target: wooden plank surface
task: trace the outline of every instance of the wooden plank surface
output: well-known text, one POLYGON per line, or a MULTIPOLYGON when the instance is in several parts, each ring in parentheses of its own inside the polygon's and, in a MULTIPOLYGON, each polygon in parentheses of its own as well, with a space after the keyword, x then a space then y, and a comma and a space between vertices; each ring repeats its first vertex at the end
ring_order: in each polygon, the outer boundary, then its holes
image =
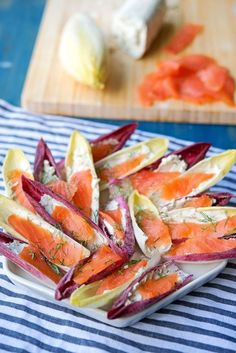
POLYGON ((233 76, 236 77, 235 55, 236 51, 236 0, 181 0, 178 8, 169 10, 162 30, 151 49, 142 60, 135 61, 119 51, 110 48, 110 72, 106 88, 103 92, 94 90, 77 83, 65 73, 58 59, 58 49, 61 33, 64 25, 68 18, 77 11, 86 12, 93 16, 104 31, 108 43, 112 43, 110 33, 112 14, 121 4, 123 0, 111 0, 105 4, 103 0, 48 0, 26 80, 22 96, 22 105, 29 110, 42 113, 61 114, 90 117, 103 117, 120 119, 180 121, 227 124, 226 123, 236 124, 236 110, 222 103, 218 103, 199 106, 172 100, 159 103, 149 108, 142 107, 137 99, 136 90, 137 85, 141 82, 146 73, 154 70, 156 62, 168 57, 167 53, 161 50, 178 26, 185 22, 193 22, 205 24, 205 31, 195 39, 194 43, 181 54, 198 53, 209 55, 213 57, 220 63, 229 68, 233 76))

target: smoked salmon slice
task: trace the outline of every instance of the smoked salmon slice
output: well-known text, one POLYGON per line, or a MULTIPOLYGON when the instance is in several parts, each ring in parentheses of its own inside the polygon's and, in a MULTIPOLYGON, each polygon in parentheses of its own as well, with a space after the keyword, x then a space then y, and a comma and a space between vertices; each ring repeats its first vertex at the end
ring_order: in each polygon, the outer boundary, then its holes
POLYGON ((139 211, 136 216, 139 227, 144 233, 147 237, 148 238, 146 242, 146 243, 149 248, 152 247, 158 248, 162 246, 164 242, 170 244, 171 242, 169 231, 165 224, 159 219, 155 216, 155 214, 148 210, 149 211, 143 210, 145 211, 139 211))
POLYGON ((72 200, 73 202, 86 216, 97 220, 97 207, 95 211, 94 209, 95 214, 93 215, 92 205, 93 201, 93 178, 92 174, 90 170, 87 170, 83 171, 77 172, 72 175, 70 179, 70 185, 73 185, 76 189, 76 191, 73 196, 72 200))
POLYGON ((32 206, 29 202, 23 191, 22 186, 22 176, 29 178, 33 177, 31 175, 16 169, 17 170, 12 171, 8 173, 8 180, 11 185, 12 195, 11 194, 12 197, 11 198, 16 201, 27 209, 32 212, 35 212, 34 208, 32 206))
POLYGON ((107 183, 108 181, 112 179, 116 179, 120 178, 128 173, 133 170, 138 168, 138 166, 142 164, 146 157, 145 154, 142 154, 132 158, 132 160, 128 160, 120 163, 116 166, 107 167, 98 170, 98 174, 101 180, 102 181, 107 183))
POLYGON ((25 246, 23 250, 19 253, 20 258, 35 267, 47 277, 56 284, 58 283, 64 274, 58 266, 47 261, 38 249, 32 246, 28 245, 29 246, 25 246))
POLYGON ((84 252, 82 248, 73 244, 71 240, 69 241, 63 237, 54 237, 50 231, 45 229, 41 226, 37 225, 31 221, 14 214, 13 214, 8 217, 8 223, 13 229, 26 238, 29 242, 33 244, 52 262, 58 265, 64 266, 69 268, 73 266, 80 259, 86 257, 86 252, 84 252))
POLYGON ((201 184, 213 178, 215 174, 211 173, 189 173, 184 175, 183 175, 178 178, 175 178, 168 183, 164 185, 161 191, 160 195, 162 199, 168 200, 179 199, 187 195, 188 195, 201 184))
POLYGON ((188 207, 196 207, 194 208, 201 207, 208 207, 212 206, 214 201, 213 200, 209 195, 205 194, 202 195, 190 198, 185 201, 183 205, 181 205, 181 208, 188 207))
POLYGON ((202 238, 194 238, 188 239, 182 243, 174 245, 173 246, 168 253, 164 254, 166 259, 172 259, 176 261, 210 261, 215 260, 235 258, 236 254, 236 239, 232 237, 233 238, 227 239, 223 239, 208 237, 202 238))
POLYGON ((147 170, 142 170, 130 176, 129 179, 132 185, 133 189, 139 190, 138 191, 138 192, 149 197, 157 190, 161 187, 177 177, 181 175, 181 173, 179 172, 162 172, 147 170))
POLYGON ((99 211, 100 218, 102 218, 106 225, 108 223, 114 230, 114 235, 118 242, 122 244, 124 241, 125 235, 124 230, 122 226, 122 211, 119 209, 112 209, 114 210, 99 211))
POLYGON ((177 54, 183 50, 189 45, 190 45, 195 38, 203 29, 203 25, 198 24, 194 24, 188 23, 190 24, 185 24, 174 36, 171 40, 169 44, 165 47, 165 50, 174 54, 177 54))
POLYGON ((230 193, 213 193, 207 192, 209 193, 202 194, 195 196, 189 197, 184 200, 177 205, 176 204, 176 208, 194 207, 197 208, 201 207, 220 206, 224 206, 228 204, 230 200, 234 195, 230 193))
POLYGON ((215 64, 211 64, 213 65, 209 65, 206 69, 199 71, 198 76, 200 80, 204 83, 205 87, 211 91, 216 91, 216 92, 222 89, 225 83, 228 76, 228 70, 225 68, 215 64))
POLYGON ((156 101, 160 101, 172 98, 173 99, 178 99, 195 104, 203 104, 221 101, 229 105, 234 105, 234 96, 235 84, 233 79, 230 75, 229 70, 219 64, 213 59, 203 55, 195 54, 161 62, 157 68, 156 72, 148 74, 138 88, 138 93, 141 103, 145 106, 153 105, 156 101))
POLYGON ((178 279, 177 273, 173 273, 171 274, 161 278, 157 281, 156 279, 149 279, 144 283, 140 284, 137 289, 137 294, 138 292, 141 296, 144 301, 145 300, 149 299, 162 295, 165 291, 170 292, 175 286, 178 279))
POLYGON ((96 291, 96 295, 103 294, 106 290, 111 290, 126 283, 135 277, 135 275, 140 269, 145 267, 147 264, 147 260, 143 259, 136 262, 131 260, 127 265, 124 265, 122 269, 119 269, 114 272, 102 280, 101 281, 96 291))
POLYGON ((201 208, 177 209, 169 212, 164 221, 168 227, 172 240, 177 243, 185 240, 191 238, 195 238, 199 239, 208 237, 217 238, 230 235, 235 233, 236 227, 236 209, 228 207, 199 207, 201 208))

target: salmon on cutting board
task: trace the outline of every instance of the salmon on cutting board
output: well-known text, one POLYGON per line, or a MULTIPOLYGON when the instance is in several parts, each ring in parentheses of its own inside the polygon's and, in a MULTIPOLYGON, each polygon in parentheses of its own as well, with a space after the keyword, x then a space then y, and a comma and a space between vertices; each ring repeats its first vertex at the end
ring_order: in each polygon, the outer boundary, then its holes
POLYGON ((236 43, 235 39, 236 25, 236 0, 207 0, 203 1, 187 0, 179 1, 179 6, 172 8, 168 8, 164 23, 160 32, 150 49, 142 59, 135 60, 114 47, 111 35, 111 27, 112 15, 124 1, 120 0, 112 0, 105 2, 98 0, 89 1, 85 0, 49 0, 46 6, 40 29, 29 68, 22 96, 22 106, 31 111, 39 113, 60 114, 85 117, 163 121, 206 123, 236 124, 236 107, 227 105, 221 102, 198 105, 172 99, 161 102, 156 102, 152 107, 143 107, 138 98, 137 88, 147 74, 155 71, 157 64, 164 60, 191 54, 200 54, 207 55, 213 58, 220 64, 228 68, 233 78, 236 79, 236 68, 235 63, 236 43), (109 49, 109 75, 105 89, 100 91, 89 88, 73 80, 64 70, 59 61, 58 51, 62 30, 68 18, 76 12, 83 12, 91 15, 104 32, 109 49), (164 49, 178 29, 186 23, 194 23, 203 25, 204 29, 187 48, 180 52, 177 56, 169 53, 164 49))

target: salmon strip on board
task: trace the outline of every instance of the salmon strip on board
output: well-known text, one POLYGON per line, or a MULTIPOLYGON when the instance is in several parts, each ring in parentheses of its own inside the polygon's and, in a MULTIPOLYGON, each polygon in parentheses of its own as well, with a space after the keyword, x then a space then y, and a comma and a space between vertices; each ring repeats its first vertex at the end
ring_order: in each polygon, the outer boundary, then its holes
POLYGON ((165 48, 165 50, 171 53, 176 54, 177 54, 183 50, 189 45, 190 45, 195 38, 199 33, 203 31, 203 25, 197 24, 188 23, 183 26, 174 36, 170 41, 170 42, 165 48))

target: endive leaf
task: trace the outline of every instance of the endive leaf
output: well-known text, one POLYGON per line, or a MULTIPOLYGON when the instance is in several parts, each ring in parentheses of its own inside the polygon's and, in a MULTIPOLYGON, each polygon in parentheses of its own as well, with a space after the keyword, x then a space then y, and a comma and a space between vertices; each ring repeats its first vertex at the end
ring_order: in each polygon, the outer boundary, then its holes
POLYGON ((124 125, 117 129, 107 134, 101 136, 94 140, 90 142, 92 149, 93 158, 94 162, 96 162, 115 152, 119 150, 123 147, 125 143, 134 132, 137 127, 138 123, 133 123, 125 125, 124 125))
POLYGON ((27 208, 33 212, 33 208, 28 201, 22 189, 21 179, 22 175, 26 176, 31 179, 33 179, 33 176, 31 170, 30 164, 22 150, 18 149, 10 149, 7 153, 3 163, 3 169, 2 169, 5 186, 6 195, 20 204, 27 208))
POLYGON ((74 131, 71 136, 65 161, 65 168, 66 172, 67 182, 74 185, 76 189, 75 193, 72 200, 74 204, 96 223, 98 222, 99 194, 99 183, 94 166, 93 161, 90 144, 87 141, 78 131, 74 131))
MULTIPOLYGON (((132 225, 129 208, 127 203, 123 197, 118 197, 118 198, 108 203, 104 211, 99 211, 100 216, 99 221, 100 226, 116 246, 116 251, 121 250, 124 254, 127 253, 128 257, 132 256, 134 254, 135 246, 135 242, 134 231, 132 225)), ((109 246, 113 247, 112 242, 109 246)))
POLYGON ((211 146, 211 144, 202 142, 199 142, 174 151, 167 154, 156 161, 150 165, 145 168, 147 169, 154 170, 158 170, 158 168, 163 160, 164 159, 170 156, 175 156, 179 157, 179 159, 184 161, 186 164, 186 169, 188 169, 203 159, 211 146))
POLYGON ((58 179, 62 179, 62 177, 59 169, 54 159, 51 151, 45 141, 41 138, 38 143, 35 154, 34 169, 34 176, 35 180, 42 182, 43 184, 47 184, 54 181, 58 179))
POLYGON ((230 200, 234 195, 230 193, 224 192, 208 192, 206 193, 202 193, 198 195, 194 196, 190 196, 183 199, 177 200, 179 201, 175 203, 175 210, 176 208, 195 207, 201 207, 220 206, 224 206, 228 204, 230 200))
POLYGON ((95 164, 98 176, 101 180, 100 185, 100 189, 102 190, 108 187, 110 181, 114 179, 120 179, 131 174, 136 172, 151 163, 164 154, 168 147, 168 140, 164 138, 156 138, 139 143, 130 147, 123 149, 101 160, 95 164))
POLYGON ((235 197, 235 195, 231 193, 225 192, 209 192, 205 194, 210 197, 213 201, 213 205, 224 206, 228 204, 230 202, 231 198, 235 197))
POLYGON ((130 196, 128 201, 130 210, 131 217, 133 225, 135 237, 138 244, 143 253, 148 257, 158 257, 165 252, 168 251, 172 244, 171 239, 168 228, 163 222, 155 205, 145 196, 140 194, 135 190, 130 196))
POLYGON ((37 247, 49 261, 65 269, 69 268, 76 264, 80 260, 90 255, 90 251, 58 229, 46 222, 40 217, 29 211, 15 202, 1 195, 0 196, 0 226, 11 234, 18 237, 20 233, 21 238, 37 247))

